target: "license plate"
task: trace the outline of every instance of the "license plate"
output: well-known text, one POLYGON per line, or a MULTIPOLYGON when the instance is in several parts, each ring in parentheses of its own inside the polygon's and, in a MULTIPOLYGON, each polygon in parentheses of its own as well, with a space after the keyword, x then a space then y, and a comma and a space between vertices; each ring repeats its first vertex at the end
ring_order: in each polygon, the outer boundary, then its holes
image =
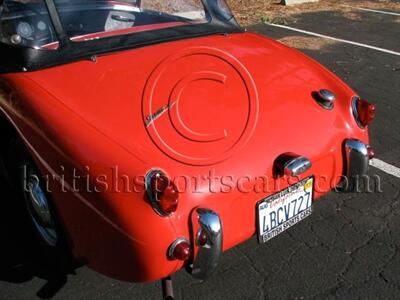
POLYGON ((257 207, 258 219, 258 238, 260 243, 264 243, 268 241, 304 219, 312 214, 313 193, 313 178, 311 177, 301 181, 294 185, 280 192, 269 197, 258 203, 257 207))

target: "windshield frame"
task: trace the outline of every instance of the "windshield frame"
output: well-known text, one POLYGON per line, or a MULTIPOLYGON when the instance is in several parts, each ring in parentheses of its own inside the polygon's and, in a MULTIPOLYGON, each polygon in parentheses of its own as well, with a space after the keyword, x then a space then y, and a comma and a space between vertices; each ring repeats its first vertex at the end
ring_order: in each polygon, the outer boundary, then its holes
POLYGON ((109 53, 143 47, 155 44, 185 39, 217 34, 229 34, 243 31, 236 21, 233 16, 228 20, 218 15, 215 7, 217 0, 201 0, 204 6, 209 19, 209 23, 192 24, 165 28, 148 31, 128 33, 121 35, 113 35, 96 39, 83 40, 78 42, 71 40, 64 29, 55 4, 53 0, 45 0, 46 6, 58 40, 58 49, 37 49, 1 43, 0 44, 0 50, 3 54, 0 63, 0 73, 21 72, 32 71, 85 59, 95 60, 96 56, 109 53), (13 57, 13 60, 5 59, 7 57, 13 57))

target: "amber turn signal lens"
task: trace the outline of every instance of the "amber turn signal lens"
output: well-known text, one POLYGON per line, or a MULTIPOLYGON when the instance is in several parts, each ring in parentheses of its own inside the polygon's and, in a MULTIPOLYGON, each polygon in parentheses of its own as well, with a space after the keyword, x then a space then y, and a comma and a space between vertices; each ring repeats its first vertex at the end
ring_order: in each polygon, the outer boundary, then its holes
POLYGON ((178 243, 175 247, 172 254, 172 258, 175 259, 183 261, 190 259, 191 255, 191 251, 189 243, 185 241, 181 241, 183 242, 178 243))
POLYGON ((375 105, 372 104, 367 101, 362 99, 358 99, 356 106, 358 118, 359 123, 364 127, 368 126, 374 120, 376 113, 376 109, 375 105))

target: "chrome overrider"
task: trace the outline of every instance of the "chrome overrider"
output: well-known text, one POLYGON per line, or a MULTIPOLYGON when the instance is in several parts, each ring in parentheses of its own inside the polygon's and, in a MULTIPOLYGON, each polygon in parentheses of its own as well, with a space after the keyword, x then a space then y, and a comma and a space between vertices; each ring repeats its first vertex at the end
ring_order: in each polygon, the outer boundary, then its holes
POLYGON ((369 165, 369 161, 368 146, 362 142, 358 140, 354 139, 349 139, 344 142, 345 160, 345 174, 346 178, 342 182, 340 187, 340 191, 347 192, 358 192, 360 187, 359 184, 361 180, 368 174, 369 165))
POLYGON ((192 223, 194 235, 195 258, 194 259, 191 273, 195 278, 203 280, 210 276, 216 268, 222 254, 223 240, 223 232, 221 220, 217 213, 211 210, 202 208, 198 208, 193 212, 192 219, 192 223), (199 242, 199 237, 201 233, 205 233, 206 239, 203 243, 199 242))

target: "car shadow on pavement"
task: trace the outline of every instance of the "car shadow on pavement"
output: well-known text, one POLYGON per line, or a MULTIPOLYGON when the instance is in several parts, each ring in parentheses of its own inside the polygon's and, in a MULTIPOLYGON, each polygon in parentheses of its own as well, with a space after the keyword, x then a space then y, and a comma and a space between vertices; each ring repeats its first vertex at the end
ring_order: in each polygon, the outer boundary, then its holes
POLYGON ((51 269, 51 266, 45 266, 38 261, 38 254, 34 246, 30 247, 22 242, 21 237, 23 236, 24 224, 27 221, 22 217, 18 215, 18 207, 20 204, 17 198, 2 180, 0 180, 0 188, 2 192, 1 200, 2 208, 0 211, 0 234, 1 238, 0 257, 0 281, 3 281, 18 284, 31 281, 35 278, 39 278, 47 281, 36 293, 36 297, 43 299, 50 299, 67 283, 67 274, 62 274, 51 269))

